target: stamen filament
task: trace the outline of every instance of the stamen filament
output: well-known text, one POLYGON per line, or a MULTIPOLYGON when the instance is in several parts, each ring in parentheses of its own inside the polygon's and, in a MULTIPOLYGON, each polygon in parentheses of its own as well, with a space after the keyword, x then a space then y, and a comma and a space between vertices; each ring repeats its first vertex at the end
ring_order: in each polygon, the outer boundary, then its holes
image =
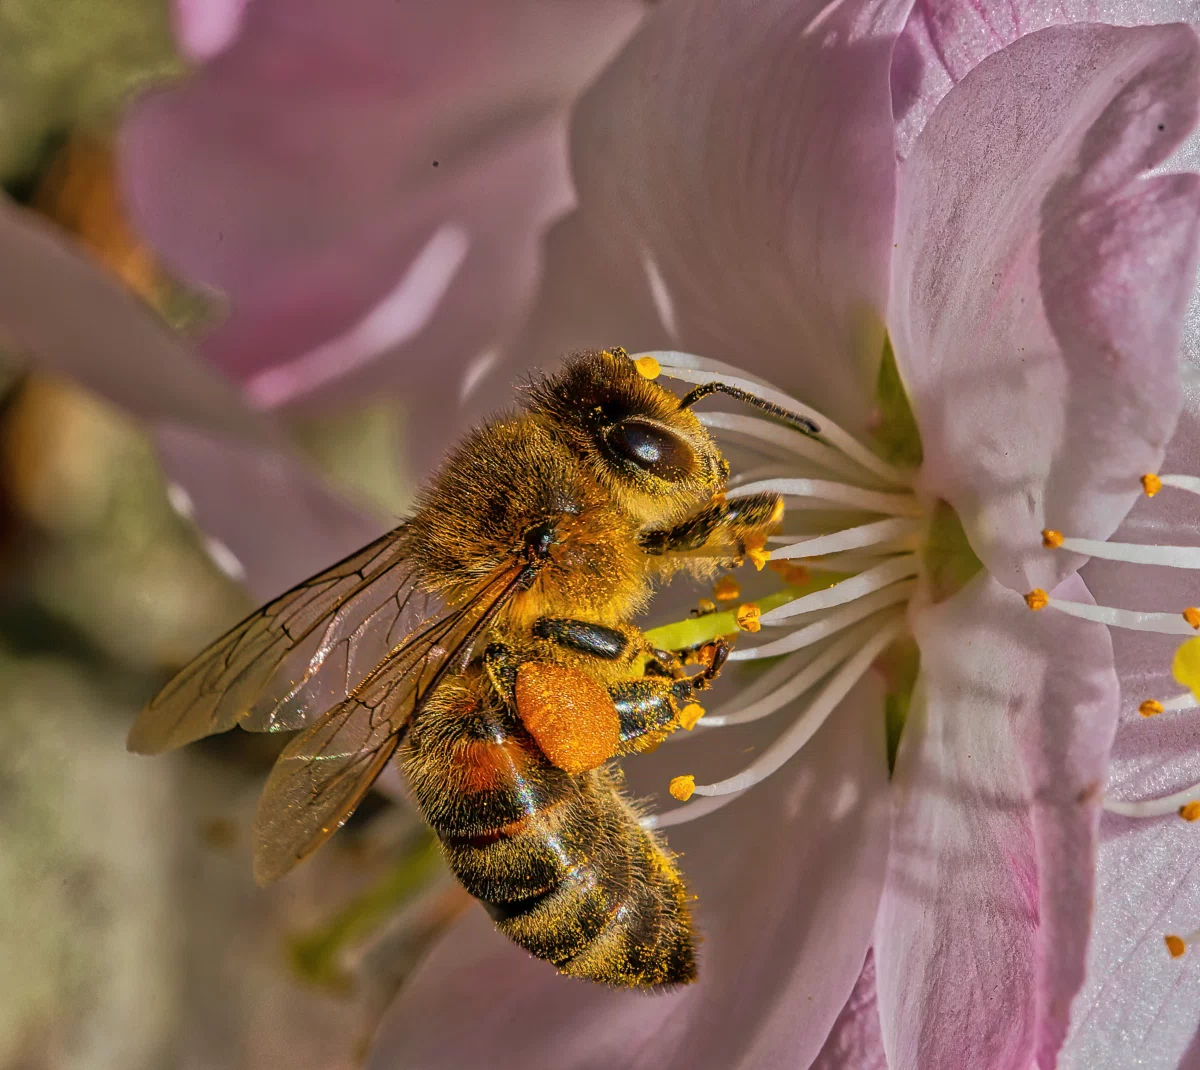
POLYGON ((696 413, 702 426, 723 431, 761 443, 790 460, 799 457, 849 478, 861 478, 865 470, 843 454, 813 437, 761 418, 725 412, 706 412, 696 413))
POLYGON ((781 478, 760 480, 739 486, 728 494, 729 500, 765 491, 772 491, 787 497, 810 501, 814 499, 840 504, 851 508, 903 517, 921 517, 923 509, 916 497, 910 494, 895 494, 873 491, 847 484, 824 480, 796 478, 781 478))
POLYGON ((742 793, 731 793, 723 796, 700 798, 693 797, 689 802, 665 813, 644 815, 639 821, 640 826, 647 829, 665 828, 684 823, 706 816, 724 807, 738 797, 742 793))
POLYGON ((736 647, 729 655, 729 661, 751 660, 788 653, 804 648, 830 636, 888 606, 907 601, 915 591, 918 582, 911 580, 892 585, 848 604, 776 640, 754 647, 736 647))
MULTIPOLYGON (((1137 564, 1154 565, 1186 569, 1200 569, 1200 546, 1172 546, 1117 543, 1091 539, 1063 537, 1054 541, 1054 547, 1067 550, 1097 558, 1137 564)), ((1060 533, 1050 532, 1056 536, 1060 533)))
POLYGON ((919 568, 919 557, 915 554, 908 554, 893 559, 825 589, 799 598, 769 611, 761 616, 760 625, 773 626, 794 616, 845 604, 881 589, 897 581, 917 575, 919 568))
POLYGON ((1112 627, 1174 635, 1195 635, 1196 629, 1187 621, 1182 613, 1141 612, 1075 602, 1047 596, 1044 605, 1072 616, 1112 627))
POLYGON ((744 372, 719 362, 678 351, 653 351, 647 354, 658 360, 663 375, 686 382, 701 384, 717 379, 730 386, 747 391, 766 401, 813 420, 821 428, 820 437, 868 470, 890 483, 901 486, 912 486, 912 475, 884 461, 865 447, 847 432, 819 413, 771 385, 747 378, 744 372))
POLYGON ((1179 813, 1180 809, 1189 803, 1200 799, 1200 783, 1170 795, 1154 799, 1135 801, 1118 800, 1106 796, 1103 801, 1103 807, 1106 811, 1132 818, 1143 818, 1164 816, 1179 813))
POLYGON ((1200 707, 1200 702, 1194 694, 1190 692, 1186 692, 1173 698, 1161 702, 1164 711, 1175 711, 1195 708, 1200 707))
POLYGON ((694 794, 702 796, 718 796, 743 791, 764 780, 800 751, 888 645, 899 635, 902 625, 901 618, 894 618, 866 642, 853 656, 849 658, 823 688, 812 703, 762 755, 755 763, 733 777, 709 785, 695 785, 694 794))
POLYGON ((772 550, 772 557, 776 560, 800 557, 814 557, 841 551, 875 545, 893 539, 918 533, 920 526, 920 520, 897 517, 846 529, 831 535, 803 538, 772 550))
POLYGON ((1189 493, 1200 495, 1200 477, 1175 474, 1160 475, 1156 478, 1161 486, 1167 486, 1182 490, 1189 493))
POLYGON ((713 728, 748 723, 766 717, 807 691, 845 661, 856 650, 862 647, 868 637, 879 629, 880 621, 872 619, 846 633, 824 650, 785 683, 775 688, 765 697, 729 714, 713 713, 698 723, 701 728, 713 728))

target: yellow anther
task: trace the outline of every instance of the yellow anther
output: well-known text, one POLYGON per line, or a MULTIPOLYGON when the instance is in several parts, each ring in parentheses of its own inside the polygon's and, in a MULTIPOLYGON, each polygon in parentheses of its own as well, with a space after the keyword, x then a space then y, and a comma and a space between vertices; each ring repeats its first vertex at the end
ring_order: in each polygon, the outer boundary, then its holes
POLYGON ((1151 698, 1144 701, 1138 707, 1139 713, 1144 717, 1151 717, 1162 713, 1164 709, 1163 705, 1160 701, 1151 698))
POLYGON ((1031 610, 1038 611, 1045 608, 1049 603, 1049 597, 1046 591, 1039 588, 1035 588, 1024 596, 1026 603, 1031 610))
POLYGON ((1179 958, 1186 952, 1186 944, 1184 940, 1176 935, 1171 934, 1164 937, 1164 942, 1168 951, 1172 958, 1179 958))
POLYGON ((770 551, 766 549, 747 549, 747 555, 758 571, 761 571, 770 559, 771 555, 770 551))
POLYGON ((1193 822, 1200 818, 1200 801, 1193 800, 1180 807, 1178 811, 1179 817, 1188 822, 1193 822))
POLYGON ((1042 532, 1042 543, 1045 548, 1050 549, 1056 549, 1062 546, 1064 538, 1060 531, 1045 528, 1042 532))
POLYGON ((1148 473, 1141 477, 1141 484, 1147 497, 1152 497, 1157 494, 1163 485, 1161 480, 1156 474, 1148 473))
POLYGON ((661 367, 658 361, 652 356, 646 355, 636 359, 634 363, 639 373, 645 378, 649 380, 657 379, 661 372, 661 367))
POLYGON ((1200 629, 1200 610, 1195 607, 1188 607, 1182 613, 1183 619, 1194 629, 1200 629))
POLYGON ((736 608, 735 619, 740 629, 750 632, 758 632, 761 628, 760 620, 761 610, 755 603, 746 603, 736 608))
POLYGON ((719 601, 732 601, 739 598, 741 593, 740 584, 731 576, 727 575, 721 577, 713 587, 713 597, 719 601))
POLYGON ((691 731, 705 714, 705 710, 697 703, 689 703, 680 711, 679 718, 680 726, 686 730, 691 731))
POLYGON ((715 612, 717 608, 715 603, 711 600, 706 598, 701 598, 698 603, 698 610, 701 615, 707 615, 715 612))
POLYGON ((695 775, 688 774, 672 778, 669 785, 669 794, 680 802, 687 802, 692 796, 695 789, 695 775))

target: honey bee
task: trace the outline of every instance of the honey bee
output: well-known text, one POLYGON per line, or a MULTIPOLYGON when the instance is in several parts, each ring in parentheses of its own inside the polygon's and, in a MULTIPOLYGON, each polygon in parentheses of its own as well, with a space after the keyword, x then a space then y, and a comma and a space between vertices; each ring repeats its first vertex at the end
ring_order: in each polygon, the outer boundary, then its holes
POLYGON ((526 388, 522 410, 475 429, 447 458, 406 522, 345 560, 270 602, 204 651, 149 703, 129 733, 130 750, 153 754, 238 725, 250 731, 296 731, 269 775, 256 820, 255 876, 263 883, 283 875, 343 825, 389 760, 397 760, 454 873, 511 939, 567 974, 617 986, 658 987, 694 980, 696 939, 685 885, 661 838, 640 826, 638 809, 622 792, 614 757, 650 749, 695 713, 694 698, 720 670, 726 649, 720 641, 699 653, 700 670, 690 674, 680 653, 655 649, 633 622, 656 583, 684 570, 703 577, 739 559, 782 515, 782 501, 772 493, 725 501, 728 463, 691 409, 693 401, 724 386, 707 383, 681 399, 648 378, 622 350, 582 353, 526 388))

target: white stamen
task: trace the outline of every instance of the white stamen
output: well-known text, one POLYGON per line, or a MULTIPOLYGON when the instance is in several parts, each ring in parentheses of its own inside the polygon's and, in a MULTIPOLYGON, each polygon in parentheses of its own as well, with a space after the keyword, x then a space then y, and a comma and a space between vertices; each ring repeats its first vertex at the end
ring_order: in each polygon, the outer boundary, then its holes
POLYGON ((1161 798, 1138 801, 1127 801, 1114 799, 1106 796, 1103 801, 1103 808, 1107 811, 1131 818, 1142 818, 1164 816, 1177 813, 1181 807, 1190 802, 1200 799, 1200 783, 1170 795, 1161 798))
POLYGON ((1196 708, 1200 707, 1200 702, 1193 693, 1189 691, 1176 696, 1174 698, 1163 701, 1161 704, 1164 711, 1176 711, 1196 708))
POLYGON ((882 460, 828 418, 774 387, 746 377, 744 372, 726 365, 690 354, 674 351, 651 351, 646 354, 636 354, 635 358, 644 355, 652 356, 658 361, 663 375, 699 385, 718 379, 729 386, 749 392, 761 399, 813 420, 820 428, 820 437, 887 482, 902 486, 912 486, 912 475, 882 460))
POLYGON ((788 459, 801 458, 822 467, 853 479, 861 479, 866 471, 850 459, 817 439, 777 423, 760 418, 718 411, 710 412, 706 411, 695 414, 702 425, 761 443, 777 455, 781 454, 788 459))
POLYGON ((714 784, 696 786, 694 794, 702 796, 717 796, 746 790, 768 777, 802 749, 889 643, 901 632, 902 618, 895 618, 868 640, 838 671, 817 696, 812 703, 762 755, 759 759, 741 773, 714 784))
POLYGON ((1171 546, 1115 543, 1098 540, 1066 537, 1061 544, 1061 548, 1093 557, 1136 564, 1157 565, 1185 569, 1200 569, 1200 547, 1186 546, 1171 546))
POLYGON ((916 575, 919 570, 919 557, 913 553, 889 560, 860 574, 844 580, 824 590, 805 595, 762 614, 760 624, 764 626, 776 625, 796 615, 845 604, 888 586, 897 581, 916 575))
POLYGON ((852 602, 804 626, 777 640, 754 647, 736 648, 729 655, 729 661, 751 660, 789 653, 811 645, 830 636, 888 606, 906 602, 916 590, 917 581, 913 580, 895 584, 852 602))
POLYGON ((246 579, 246 569, 231 549, 225 543, 213 536, 204 536, 204 545, 209 557, 224 574, 235 581, 241 582, 246 579))
POLYGON ((1200 477, 1173 474, 1158 476, 1159 480, 1163 486, 1168 486, 1194 494, 1200 495, 1200 477))
POLYGON ((850 508, 905 517, 920 517, 924 511, 916 497, 910 494, 892 494, 869 490, 852 485, 833 481, 797 478, 765 479, 740 486, 727 496, 732 499, 770 490, 789 498, 797 498, 810 501, 814 499, 840 504, 850 508))
POLYGON ((845 550, 874 545, 892 539, 914 534, 920 530, 920 520, 906 518, 893 518, 847 529, 831 535, 806 538, 791 542, 772 552, 772 560, 819 556, 845 550))
POLYGON ((695 799, 682 806, 673 809, 663 814, 650 814, 641 818, 639 824, 645 829, 665 828, 684 823, 700 818, 720 809, 738 797, 741 793, 736 792, 721 796, 695 799))
POLYGON ((1050 597, 1047 606, 1081 619, 1103 624, 1112 627, 1174 635, 1195 635, 1196 631, 1183 617, 1181 613, 1142 612, 1081 603, 1050 597))
POLYGON ((712 713, 698 721, 698 728, 714 728, 751 722, 767 716, 806 692, 840 665, 872 635, 879 630, 880 620, 871 619, 841 636, 785 683, 773 689, 771 693, 757 702, 752 702, 733 713, 726 714, 712 713))

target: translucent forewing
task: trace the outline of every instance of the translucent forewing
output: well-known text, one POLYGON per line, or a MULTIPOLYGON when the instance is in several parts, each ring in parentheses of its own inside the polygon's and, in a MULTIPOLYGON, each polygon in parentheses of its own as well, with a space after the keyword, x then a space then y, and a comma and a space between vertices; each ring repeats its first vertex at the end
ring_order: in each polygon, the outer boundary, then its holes
POLYGON ((128 748, 139 753, 157 753, 239 725, 253 731, 293 730, 304 727, 345 697, 405 635, 442 610, 441 601, 414 586, 411 565, 405 560, 403 526, 277 598, 241 622, 184 668, 144 709, 129 734, 128 748))
POLYGON ((407 719, 447 672, 459 668, 480 633, 527 578, 528 568, 515 567, 497 572, 467 603, 419 626, 347 697, 290 742, 274 765, 261 799, 256 824, 255 877, 262 884, 280 877, 319 846, 345 822, 393 753, 407 719))

